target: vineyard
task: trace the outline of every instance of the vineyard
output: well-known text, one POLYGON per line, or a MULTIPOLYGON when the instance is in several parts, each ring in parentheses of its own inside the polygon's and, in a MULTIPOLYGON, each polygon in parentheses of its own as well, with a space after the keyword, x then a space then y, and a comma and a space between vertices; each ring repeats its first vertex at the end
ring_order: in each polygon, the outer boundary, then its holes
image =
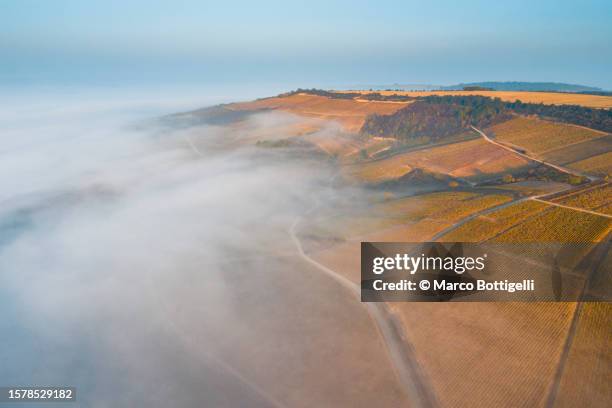
POLYGON ((612 304, 602 302, 600 303, 583 303, 580 312, 576 332, 561 380, 555 406, 564 407, 588 406, 592 407, 599 406, 606 406, 610 401, 606 399, 612 392, 610 384, 610 351, 612 347, 610 333, 610 327, 612 327, 612 304))
POLYGON ((359 164, 349 170, 354 176, 363 181, 370 182, 377 182, 397 178, 407 173, 413 168, 421 168, 431 172, 447 174, 456 177, 464 177, 485 178, 494 175, 527 167, 529 163, 525 160, 499 147, 479 139, 445 145, 417 151, 408 152, 384 159, 359 164))
POLYGON ((612 184, 605 184, 603 186, 581 192, 564 197, 562 196, 554 200, 554 201, 565 205, 603 212, 607 210, 607 206, 612 202, 612 184))
POLYGON ((607 135, 602 132, 576 126, 532 118, 522 117, 518 117, 513 119, 491 127, 487 130, 499 141, 522 147, 529 152, 537 155, 552 150, 592 139, 601 137, 607 135))
POLYGON ((482 407, 541 406, 557 367, 576 303, 569 302, 529 303, 473 303, 463 302, 441 303, 413 303, 397 302, 391 306, 409 330, 407 334, 408 340, 414 345, 419 362, 430 376, 442 407, 482 407), (440 354, 440 350, 446 350, 450 347, 461 352, 440 354))
POLYGON ((612 175, 612 152, 608 152, 601 154, 597 155, 581 160, 568 164, 568 167, 581 171, 599 175, 606 176, 612 175))
POLYGON ((605 136, 598 138, 589 140, 557 149, 549 151, 542 155, 543 159, 554 163, 563 165, 583 160, 612 151, 612 136, 605 136))
POLYGON ((441 221, 451 221, 456 220, 475 212, 509 201, 511 197, 504 195, 482 194, 470 192, 442 192, 424 195, 404 198, 381 204, 381 210, 386 214, 393 215, 398 214, 408 220, 417 221, 425 218, 429 218, 441 221))
POLYGON ((556 207, 546 211, 530 219, 511 228, 493 239, 494 242, 574 242, 578 243, 583 242, 595 242, 601 239, 603 235, 610 230, 611 220, 603 217, 568 209, 556 207))
POLYGON ((472 242, 478 242, 486 240, 524 220, 526 218, 547 208, 547 205, 539 202, 529 200, 515 204, 486 215, 480 216, 464 224, 452 231, 442 237, 439 241, 453 242, 451 241, 472 242))

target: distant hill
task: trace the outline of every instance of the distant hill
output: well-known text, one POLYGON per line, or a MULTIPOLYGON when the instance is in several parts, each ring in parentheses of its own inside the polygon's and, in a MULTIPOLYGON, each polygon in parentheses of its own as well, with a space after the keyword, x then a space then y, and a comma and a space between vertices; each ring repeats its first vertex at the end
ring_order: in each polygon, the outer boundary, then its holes
POLYGON ((502 91, 536 91, 559 92, 602 92, 601 88, 572 84, 548 82, 498 82, 492 81, 490 82, 461 83, 456 85, 440 87, 444 90, 461 90, 466 87, 474 87, 487 88, 502 91))
POLYGON ((353 90, 360 89, 376 91, 394 90, 405 91, 429 91, 438 90, 443 87, 439 85, 427 84, 406 84, 394 83, 392 84, 359 84, 348 86, 343 86, 336 89, 343 90, 353 90))

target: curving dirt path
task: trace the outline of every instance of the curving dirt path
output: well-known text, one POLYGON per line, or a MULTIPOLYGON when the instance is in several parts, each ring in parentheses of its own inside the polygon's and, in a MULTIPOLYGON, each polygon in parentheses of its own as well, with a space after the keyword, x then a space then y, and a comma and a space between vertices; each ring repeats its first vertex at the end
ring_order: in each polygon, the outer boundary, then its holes
MULTIPOLYGON (((389 358, 401 385, 406 392, 411 405, 416 407, 433 408, 439 406, 432 387, 428 379, 416 359, 414 349, 404 335, 405 330, 403 326, 385 302, 362 302, 373 322, 377 328, 389 354, 389 358)), ((321 206, 321 202, 317 200, 308 211, 294 220, 288 231, 300 257, 306 262, 312 265, 338 283, 361 303, 361 297, 360 286, 352 281, 312 258, 304 251, 303 246, 297 234, 298 228, 305 216, 314 212, 321 206)), ((329 188, 331 189, 334 181, 341 173, 337 173, 330 179, 329 188)))
POLYGON ((528 160, 536 162, 552 168, 566 174, 572 175, 576 175, 587 178, 591 181, 595 181, 599 179, 598 178, 587 174, 570 169, 542 160, 535 158, 496 141, 492 139, 482 131, 475 127, 471 126, 472 129, 480 134, 486 141, 504 149, 524 158, 528 160))
MULTIPOLYGON (((612 216, 604 213, 566 205, 544 200, 545 197, 571 189, 573 187, 569 186, 564 190, 559 191, 552 193, 540 194, 519 198, 503 204, 476 212, 439 232, 432 237, 432 241, 436 241, 440 239, 445 235, 479 216, 488 214, 526 200, 532 200, 567 209, 604 217, 610 219, 612 216)), ((532 157, 523 153, 517 151, 511 148, 493 140, 482 131, 471 125, 472 129, 477 132, 488 142, 500 147, 524 158, 528 160, 534 161, 553 168, 564 173, 572 175, 579 175, 588 178, 591 182, 598 181, 599 178, 569 169, 541 160, 532 157)))
MULTIPOLYGON (((402 386, 411 402, 411 406, 429 408, 433 408, 439 406, 431 387, 414 355, 414 350, 405 338, 403 329, 401 324, 391 311, 386 303, 380 302, 366 302, 362 303, 376 326, 387 349, 390 361, 402 386)), ((305 214, 297 217, 291 225, 288 232, 297 250, 299 257, 327 275, 347 290, 360 302, 360 286, 315 260, 305 253, 302 244, 297 235, 297 230, 304 216, 317 210, 321 203, 317 201, 305 214)), ((282 408, 281 404, 231 367, 215 358, 215 362, 273 406, 282 408)), ((186 134, 185 139, 187 144, 193 152, 200 156, 205 156, 186 134)), ((330 189, 339 173, 330 178, 330 189)), ((211 360, 214 356, 208 356, 211 360)))
MULTIPOLYGON (((392 312, 387 304, 383 302, 364 302, 362 303, 375 324, 388 351, 391 364, 394 368, 399 381, 411 402, 411 406, 420 407, 434 407, 438 406, 434 393, 422 369, 416 360, 414 350, 404 336, 401 324, 392 312)), ((315 260, 305 253, 301 242, 295 232, 302 221, 302 217, 298 216, 289 229, 289 233, 300 257, 305 261, 312 265, 338 283, 355 297, 360 302, 360 286, 315 260)), ((318 205, 308 212, 314 211, 318 205)))

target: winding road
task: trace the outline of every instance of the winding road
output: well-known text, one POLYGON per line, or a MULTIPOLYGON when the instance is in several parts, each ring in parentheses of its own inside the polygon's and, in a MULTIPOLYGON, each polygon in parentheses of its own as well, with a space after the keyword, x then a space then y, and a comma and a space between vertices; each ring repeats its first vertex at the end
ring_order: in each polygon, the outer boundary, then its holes
MULTIPOLYGON (((445 235, 458 228, 468 222, 480 216, 488 214, 526 200, 531 200, 558 207, 581 212, 612 219, 611 215, 577 207, 570 206, 550 201, 543 200, 545 197, 571 189, 573 187, 569 186, 566 189, 552 193, 538 194, 526 197, 518 198, 497 206, 492 207, 476 212, 439 232, 432 237, 432 241, 436 241, 440 239, 445 235)), ((552 163, 541 160, 515 150, 496 141, 491 138, 478 128, 471 126, 472 129, 480 134, 486 141, 531 161, 533 161, 548 166, 566 174, 577 175, 588 178, 592 182, 598 181, 599 178, 556 165, 552 163)))

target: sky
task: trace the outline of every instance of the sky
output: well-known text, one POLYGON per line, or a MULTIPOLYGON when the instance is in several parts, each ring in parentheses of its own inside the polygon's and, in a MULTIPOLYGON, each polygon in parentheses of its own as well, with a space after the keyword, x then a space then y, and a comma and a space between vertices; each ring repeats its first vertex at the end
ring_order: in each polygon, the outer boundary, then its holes
POLYGON ((442 84, 494 80, 546 81, 576 83, 612 89, 612 1, 522 1, 502 2, 480 1, 316 1, 302 2, 280 1, 99 1, 59 0, 55 1, 3 0, 0 4, 0 83, 92 83, 245 84, 287 86, 348 86, 362 84, 442 84))

